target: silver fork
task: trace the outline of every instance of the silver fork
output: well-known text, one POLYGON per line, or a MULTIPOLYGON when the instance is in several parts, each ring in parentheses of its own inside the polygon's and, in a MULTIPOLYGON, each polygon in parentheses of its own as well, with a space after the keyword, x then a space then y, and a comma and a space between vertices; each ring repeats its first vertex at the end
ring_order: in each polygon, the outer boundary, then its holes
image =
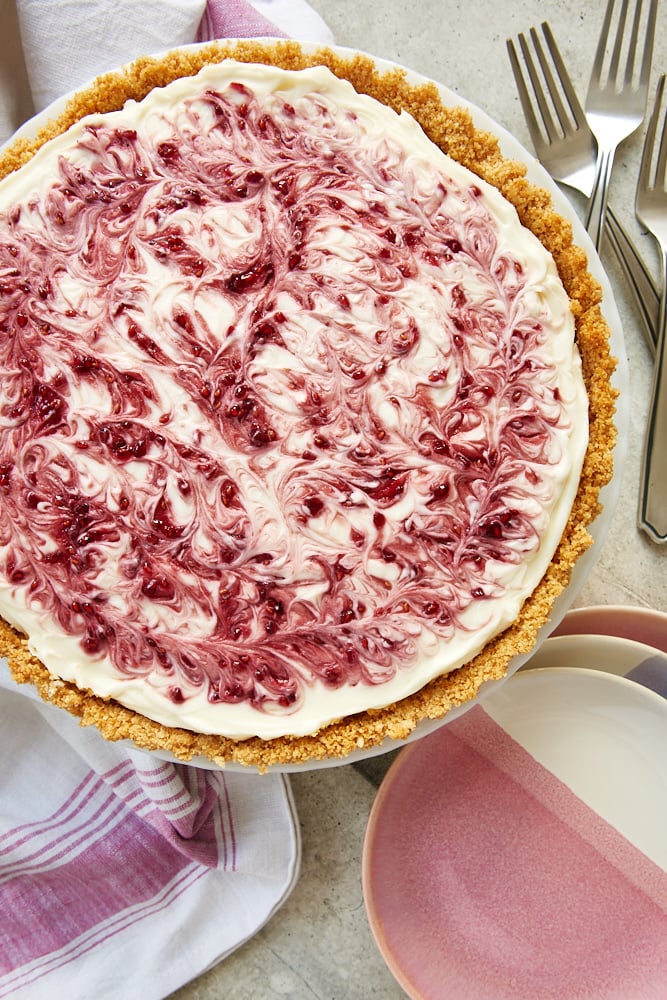
POLYGON ((639 524, 655 542, 667 542, 667 100, 664 108, 665 74, 659 79, 653 112, 650 119, 645 139, 636 194, 636 214, 655 238, 660 249, 662 285, 658 330, 658 335, 651 401, 645 441, 640 495, 639 524))
MULTIPOLYGON (((545 46, 535 28, 529 29, 529 39, 523 34, 518 35, 517 42, 525 68, 524 74, 515 43, 509 38, 507 44, 511 64, 524 114, 538 158, 552 177, 589 197, 593 189, 597 146, 549 25, 545 22, 541 25, 545 46), (529 92, 529 84, 535 100, 529 92)), ((631 288, 650 350, 654 353, 659 307, 659 297, 651 275, 635 247, 610 207, 607 216, 606 233, 631 288)))
POLYGON ((587 213, 586 226, 596 247, 600 246, 605 218, 608 190, 616 148, 640 126, 645 114, 656 20, 657 0, 649 0, 647 17, 641 31, 642 0, 635 0, 634 16, 628 22, 628 0, 609 0, 596 52, 585 105, 588 123, 598 143, 596 173, 587 213), (616 20, 615 32, 612 37, 612 19, 616 20), (638 57, 641 62, 637 73, 638 57))

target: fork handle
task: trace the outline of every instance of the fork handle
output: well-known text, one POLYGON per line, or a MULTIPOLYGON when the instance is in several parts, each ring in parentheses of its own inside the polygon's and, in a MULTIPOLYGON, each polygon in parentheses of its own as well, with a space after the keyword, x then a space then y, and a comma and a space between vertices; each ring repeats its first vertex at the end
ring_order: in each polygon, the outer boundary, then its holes
POLYGON ((596 250, 600 249, 607 208, 607 198, 616 147, 607 148, 600 146, 596 166, 596 172, 592 191, 589 199, 585 223, 586 228, 595 246, 596 250))
POLYGON ((606 234, 632 292, 642 323, 642 328, 651 354, 655 355, 660 306, 660 297, 652 277, 636 248, 618 220, 610 206, 606 218, 606 234))
POLYGON ((667 543, 667 293, 667 250, 662 250, 663 292, 661 299, 653 383, 645 442, 640 492, 639 525, 656 543, 667 543))

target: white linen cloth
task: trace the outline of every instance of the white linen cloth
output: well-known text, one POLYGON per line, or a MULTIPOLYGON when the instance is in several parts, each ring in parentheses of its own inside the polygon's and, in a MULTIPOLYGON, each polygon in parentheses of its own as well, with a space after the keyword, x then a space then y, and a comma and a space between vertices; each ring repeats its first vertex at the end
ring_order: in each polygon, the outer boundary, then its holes
MULTIPOLYGON (((256 933, 287 897, 298 877, 300 858, 299 829, 287 778, 276 774, 228 773, 169 763, 125 745, 108 743, 94 730, 81 728, 66 712, 43 703, 31 689, 13 683, 5 660, 0 660, 0 758, 3 764, 0 803, 0 1000, 47 1000, 108 1000, 129 996, 158 1000, 206 970, 256 933)), ((327 27, 304 0, 172 0, 17 0, 17 14, 35 111, 101 73, 138 57, 188 43, 224 37, 288 35, 329 44, 333 39, 327 27)))
POLYGON ((224 37, 289 36, 302 40, 333 44, 333 35, 318 13, 304 0, 143 0, 41 0, 16 0, 16 18, 4 9, 0 33, 0 63, 7 62, 8 72, 0 71, 0 143, 4 142, 21 122, 17 117, 16 106, 27 104, 26 95, 15 93, 23 84, 14 48, 21 44, 28 70, 28 84, 35 113, 41 111, 57 98, 88 82, 100 73, 115 68, 143 54, 153 54, 178 45, 224 37), (17 22, 21 39, 14 38, 17 22))

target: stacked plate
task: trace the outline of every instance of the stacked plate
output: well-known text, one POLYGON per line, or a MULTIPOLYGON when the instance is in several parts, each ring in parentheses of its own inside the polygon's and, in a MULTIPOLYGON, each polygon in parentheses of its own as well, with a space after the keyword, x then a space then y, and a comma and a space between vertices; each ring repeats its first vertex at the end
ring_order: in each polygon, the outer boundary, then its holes
POLYGON ((527 664, 463 716, 402 751, 390 769, 374 803, 364 845, 363 881, 367 912, 378 945, 393 974, 410 997, 485 1000, 569 1000, 573 997, 646 1000, 667 995, 667 712, 667 615, 645 609, 617 607, 573 610, 527 664))

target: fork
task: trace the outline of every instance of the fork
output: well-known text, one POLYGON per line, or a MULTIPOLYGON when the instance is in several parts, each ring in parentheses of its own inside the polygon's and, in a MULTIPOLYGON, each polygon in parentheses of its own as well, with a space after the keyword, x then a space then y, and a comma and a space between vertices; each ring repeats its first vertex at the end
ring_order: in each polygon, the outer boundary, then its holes
POLYGON ((641 62, 637 76, 636 67, 640 46, 642 0, 635 0, 634 14, 628 27, 628 0, 609 0, 606 10, 595 56, 585 104, 587 119, 598 145, 596 172, 585 224, 597 249, 600 245, 604 226, 608 191, 615 153, 618 146, 640 126, 645 114, 656 20, 657 0, 650 0, 642 40, 641 62), (612 39, 612 19, 615 7, 619 7, 615 33, 612 39), (608 64, 606 57, 608 48, 612 48, 608 64), (621 63, 626 46, 624 66, 621 63))
MULTIPOLYGON (((546 50, 535 27, 529 30, 530 43, 524 34, 518 35, 517 42, 525 67, 523 72, 515 44, 511 39, 507 40, 508 53, 524 114, 538 158, 553 178, 589 197, 593 189, 596 155, 596 143, 548 22, 541 24, 546 50), (528 82, 534 95, 531 100, 528 82)), ((654 353, 659 306, 659 298, 652 277, 636 249, 610 207, 607 216, 606 233, 632 291, 650 351, 654 353)))
POLYGON ((660 251, 662 284, 656 353, 651 400, 645 440, 640 494, 639 525, 656 542, 667 542, 667 289, 667 106, 663 107, 665 80, 664 73, 659 81, 653 110, 646 133, 636 193, 636 215, 656 239, 660 251))

